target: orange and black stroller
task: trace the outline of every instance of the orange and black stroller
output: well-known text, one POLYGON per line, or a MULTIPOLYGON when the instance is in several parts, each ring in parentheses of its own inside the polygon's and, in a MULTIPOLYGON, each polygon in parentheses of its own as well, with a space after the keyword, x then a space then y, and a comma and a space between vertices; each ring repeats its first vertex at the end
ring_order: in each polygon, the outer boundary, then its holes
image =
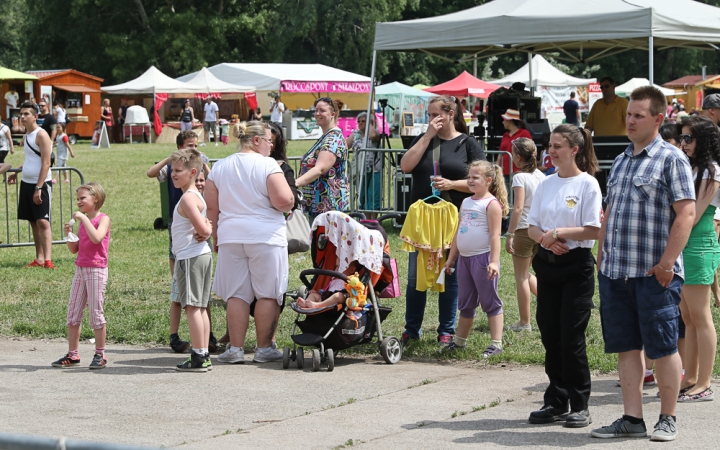
POLYGON ((384 216, 375 221, 358 222, 348 215, 341 212, 328 212, 318 216, 313 223, 311 251, 314 268, 302 271, 299 276, 304 285, 297 296, 305 298, 309 289, 321 292, 335 279, 356 284, 354 289, 347 288, 349 297, 347 301, 316 309, 303 309, 296 302, 289 305, 297 314, 291 333, 291 338, 294 343, 292 348, 285 347, 283 353, 283 368, 287 369, 293 360, 301 370, 304 365, 304 347, 316 347, 312 351, 312 369, 317 372, 323 364, 331 372, 334 368, 334 356, 340 351, 357 345, 378 344, 381 355, 388 364, 394 364, 401 360, 403 346, 395 336, 383 336, 381 322, 392 312, 392 308, 379 305, 376 292, 382 292, 393 280, 387 235, 379 222, 397 215, 384 216), (351 301, 358 292, 365 298, 358 303, 351 301), (298 327, 302 333, 295 334, 298 327))

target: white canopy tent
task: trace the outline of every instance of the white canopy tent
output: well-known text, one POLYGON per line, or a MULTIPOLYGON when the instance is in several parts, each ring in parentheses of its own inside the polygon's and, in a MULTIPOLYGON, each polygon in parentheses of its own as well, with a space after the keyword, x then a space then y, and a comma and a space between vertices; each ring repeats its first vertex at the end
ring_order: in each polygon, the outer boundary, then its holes
POLYGON ((128 82, 112 86, 106 86, 101 88, 102 91, 110 94, 125 95, 153 95, 157 93, 168 94, 182 94, 201 93, 205 92, 202 87, 194 84, 185 83, 171 78, 164 74, 152 65, 147 71, 137 78, 128 82))
POLYGON ((532 86, 537 88, 539 86, 559 87, 570 86, 586 86, 590 83, 595 82, 596 78, 585 79, 574 77, 565 73, 553 66, 544 58, 540 55, 535 55, 532 60, 532 70, 529 63, 510 75, 497 80, 490 80, 491 83, 503 86, 510 86, 516 82, 528 83, 532 72, 532 86))
POLYGON ((675 47, 717 50, 720 43, 720 8, 689 0, 494 0, 480 6, 441 16, 414 20, 376 24, 374 51, 421 51, 429 53, 466 53, 460 61, 518 52, 535 53, 553 52, 560 53, 559 59, 566 59, 576 62, 590 62, 600 58, 633 49, 649 50, 650 67, 649 80, 653 80, 653 48, 664 49, 675 47))
MULTIPOLYGON (((626 97, 630 95, 635 88, 643 86, 648 86, 651 84, 649 80, 645 78, 633 78, 628 81, 620 85, 615 87, 615 94, 626 97)), ((664 95, 668 97, 683 94, 677 92, 673 89, 666 88, 658 85, 653 84, 654 87, 661 91, 664 95)))
POLYGON ((194 76, 186 81, 189 84, 196 85, 202 87, 204 93, 234 93, 251 92, 257 89, 253 86, 243 86, 229 83, 221 80, 214 76, 207 68, 203 67, 200 71, 196 72, 194 76))

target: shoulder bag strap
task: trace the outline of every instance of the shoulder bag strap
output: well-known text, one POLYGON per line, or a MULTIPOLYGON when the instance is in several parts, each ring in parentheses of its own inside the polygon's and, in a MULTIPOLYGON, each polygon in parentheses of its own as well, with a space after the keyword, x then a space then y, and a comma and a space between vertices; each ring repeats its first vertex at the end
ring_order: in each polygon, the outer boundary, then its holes
MULTIPOLYGON (((439 165, 440 158, 441 142, 437 134, 433 139, 433 164, 438 161, 438 170, 439 172, 440 163, 439 165)), ((440 196, 444 201, 452 202, 448 191, 440 191, 440 196)), ((441 173, 438 173, 438 176, 441 176, 441 173)))

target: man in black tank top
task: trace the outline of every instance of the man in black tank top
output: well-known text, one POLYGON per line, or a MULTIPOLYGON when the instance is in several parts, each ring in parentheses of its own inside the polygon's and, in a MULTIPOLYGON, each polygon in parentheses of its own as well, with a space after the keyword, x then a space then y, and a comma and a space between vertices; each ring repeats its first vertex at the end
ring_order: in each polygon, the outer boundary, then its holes
POLYGON ((24 147, 25 161, 21 167, 24 167, 18 202, 18 219, 30 221, 36 252, 36 259, 25 267, 42 267, 50 269, 55 268, 51 260, 52 238, 50 215, 52 193, 50 179, 50 160, 52 149, 52 142, 48 133, 37 125, 37 110, 31 102, 26 102, 21 105, 21 113, 20 120, 26 131, 24 147))

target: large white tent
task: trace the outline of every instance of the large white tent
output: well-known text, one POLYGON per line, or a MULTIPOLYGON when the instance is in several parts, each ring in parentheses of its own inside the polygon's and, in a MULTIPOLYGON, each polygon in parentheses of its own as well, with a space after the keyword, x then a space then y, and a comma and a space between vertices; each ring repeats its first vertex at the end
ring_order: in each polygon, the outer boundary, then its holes
POLYGON ((207 68, 203 67, 200 71, 196 72, 194 76, 186 81, 189 84, 196 85, 202 87, 204 93, 234 93, 251 92, 257 89, 253 86, 243 86, 229 83, 221 80, 214 76, 207 68))
POLYGON ((388 104, 395 109, 394 113, 389 113, 390 122, 391 126, 399 123, 403 111, 413 112, 415 123, 426 123, 426 114, 428 103, 430 98, 437 95, 426 91, 425 91, 397 82, 393 82, 375 87, 375 97, 377 101, 383 99, 388 100, 388 104))
MULTIPOLYGON (((648 79, 644 78, 632 78, 632 79, 620 85, 615 87, 615 93, 621 96, 629 96, 632 92, 632 91, 638 87, 644 86, 648 86, 651 84, 648 79)), ((662 92, 666 96, 674 96, 681 94, 672 89, 667 88, 657 85, 653 84, 653 86, 662 92)))
POLYGON ((110 94, 125 95, 144 95, 165 94, 182 94, 201 93, 205 92, 202 87, 194 84, 189 84, 170 78, 152 65, 148 70, 136 79, 120 84, 112 86, 106 86, 101 88, 102 91, 110 94))
MULTIPOLYGON (((367 77, 327 66, 318 64, 233 63, 222 63, 206 69, 220 80, 237 85, 255 86, 260 91, 281 90, 283 81, 319 82, 327 81, 338 82, 360 82, 369 83, 371 79, 367 77)), ((178 78, 179 81, 188 82, 199 72, 195 72, 178 78)))
POLYGON ((545 58, 540 55, 535 55, 532 60, 532 71, 530 71, 529 62, 512 74, 497 80, 490 81, 491 83, 503 86, 510 86, 516 82, 528 83, 530 79, 530 73, 532 73, 532 87, 546 86, 553 87, 576 86, 586 86, 590 83, 595 82, 596 78, 585 79, 574 77, 563 72, 550 64, 545 58))
POLYGON ((578 62, 589 62, 631 49, 649 50, 650 68, 649 80, 653 80, 651 48, 662 49, 675 47, 717 50, 720 43, 720 8, 689 0, 495 0, 476 7, 442 16, 413 20, 376 24, 374 50, 379 51, 424 51, 430 53, 462 53, 466 55, 461 61, 519 52, 528 53, 557 52, 559 57, 578 62))

